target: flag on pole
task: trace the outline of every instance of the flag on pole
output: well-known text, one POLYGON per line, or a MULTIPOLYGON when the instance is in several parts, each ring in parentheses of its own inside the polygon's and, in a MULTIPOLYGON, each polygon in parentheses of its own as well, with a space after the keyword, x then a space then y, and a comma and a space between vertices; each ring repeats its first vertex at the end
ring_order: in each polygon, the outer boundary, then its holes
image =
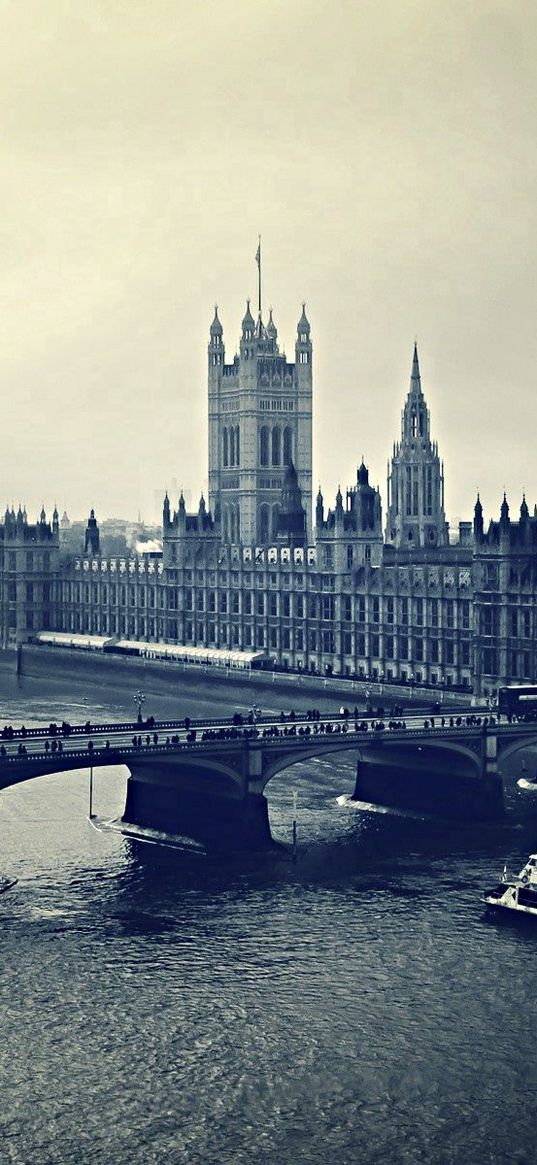
POLYGON ((258 247, 256 254, 256 261, 258 268, 258 304, 259 316, 261 316, 261 236, 259 235, 258 247))

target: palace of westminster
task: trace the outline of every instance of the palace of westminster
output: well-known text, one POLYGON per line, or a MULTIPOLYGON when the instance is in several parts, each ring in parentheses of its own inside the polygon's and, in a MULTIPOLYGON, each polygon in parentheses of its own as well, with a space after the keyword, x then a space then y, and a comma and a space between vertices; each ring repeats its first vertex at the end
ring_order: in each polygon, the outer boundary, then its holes
POLYGON ((281 352, 271 311, 266 325, 260 310, 255 320, 247 303, 238 354, 226 364, 222 325, 215 310, 208 344, 209 492, 195 513, 187 513, 182 493, 173 511, 167 494, 163 503, 162 548, 116 556, 105 555, 93 509, 79 551, 63 545, 57 509, 49 523, 43 510, 36 524, 29 523, 25 510, 8 509, 0 526, 0 600, 3 647, 29 641, 44 630, 266 655, 271 663, 290 670, 438 686, 463 687, 487 695, 504 682, 537 680, 537 508, 531 517, 524 497, 515 521, 504 496, 499 515, 485 530, 480 499, 475 503, 473 522, 462 522, 451 541, 444 508, 444 476, 422 387, 416 346, 398 443, 394 444, 388 475, 387 512, 383 528, 380 492, 370 484, 366 465, 360 464, 355 482, 327 510, 320 490, 312 507, 312 340, 305 308, 298 323, 294 364, 281 352))

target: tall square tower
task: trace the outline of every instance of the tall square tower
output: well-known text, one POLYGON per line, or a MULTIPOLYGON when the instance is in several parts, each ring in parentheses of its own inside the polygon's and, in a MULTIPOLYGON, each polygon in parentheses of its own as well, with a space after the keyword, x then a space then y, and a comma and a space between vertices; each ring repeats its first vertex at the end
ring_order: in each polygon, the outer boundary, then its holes
POLYGON ((278 345, 278 336, 271 309, 266 327, 260 310, 255 321, 248 300, 242 327, 239 353, 230 364, 226 364, 223 331, 217 310, 211 325, 208 352, 209 447, 209 506, 215 518, 220 519, 223 541, 263 546, 276 539, 286 466, 294 464, 307 518, 307 535, 311 538, 312 498, 312 349, 310 329, 304 306, 297 328, 294 363, 290 363, 278 345))

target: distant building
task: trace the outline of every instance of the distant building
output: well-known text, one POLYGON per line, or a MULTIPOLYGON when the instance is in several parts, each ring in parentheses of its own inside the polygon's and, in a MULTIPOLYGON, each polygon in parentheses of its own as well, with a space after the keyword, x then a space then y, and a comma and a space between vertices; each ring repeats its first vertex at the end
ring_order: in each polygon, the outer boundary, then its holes
POLYGON ((85 529, 41 518, 31 526, 24 511, 7 511, 0 529, 1 632, 4 644, 30 639, 42 628, 227 649, 263 651, 278 667, 382 681, 466 688, 486 695, 508 680, 537 680, 537 512, 530 516, 525 498, 513 523, 505 497, 498 517, 485 531, 481 501, 477 499, 472 523, 460 522, 457 539, 451 542, 444 507, 444 475, 422 390, 417 348, 413 355, 410 386, 403 410, 401 435, 388 466, 388 505, 384 537, 380 494, 362 461, 353 484, 327 509, 320 489, 312 516, 311 463, 312 343, 305 309, 299 320, 293 365, 279 350, 272 312, 266 325, 246 308, 239 352, 230 366, 225 363, 222 328, 216 311, 209 335, 209 497, 190 513, 183 496, 164 498, 161 532, 115 519, 98 524, 93 509, 85 529))

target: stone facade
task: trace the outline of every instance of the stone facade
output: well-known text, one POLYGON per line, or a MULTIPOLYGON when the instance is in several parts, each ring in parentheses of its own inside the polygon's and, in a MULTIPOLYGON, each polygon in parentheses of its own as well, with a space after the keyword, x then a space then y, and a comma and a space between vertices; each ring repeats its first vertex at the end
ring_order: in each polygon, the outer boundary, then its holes
POLYGON ((215 313, 209 344, 209 509, 202 496, 197 513, 187 513, 182 495, 173 511, 167 495, 163 505, 162 552, 108 558, 101 550, 97 521, 92 510, 79 555, 62 550, 57 511, 49 525, 44 514, 31 526, 24 511, 7 511, 0 532, 0 577, 3 644, 19 643, 46 629, 154 642, 261 651, 280 667, 316 673, 472 689, 483 696, 509 680, 537 680, 537 521, 523 500, 518 521, 512 523, 505 497, 498 520, 484 529, 482 506, 478 497, 472 523, 460 523, 457 540, 450 542, 444 510, 443 471, 431 433, 415 349, 400 442, 395 448, 389 474, 387 533, 383 536, 381 499, 362 462, 353 485, 327 511, 319 490, 311 530, 311 339, 304 311, 298 326, 297 363, 290 366, 278 350, 272 314, 266 327, 246 312, 239 356, 231 366, 225 366, 221 325, 215 313))

